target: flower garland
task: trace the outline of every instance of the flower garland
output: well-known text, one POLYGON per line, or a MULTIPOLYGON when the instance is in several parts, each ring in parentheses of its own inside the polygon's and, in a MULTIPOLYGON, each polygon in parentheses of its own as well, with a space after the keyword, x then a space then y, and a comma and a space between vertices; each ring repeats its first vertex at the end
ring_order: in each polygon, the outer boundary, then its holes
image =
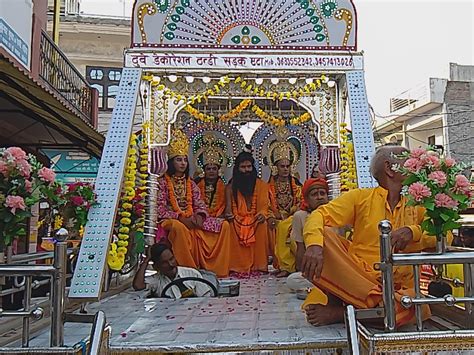
MULTIPOLYGON (((252 110, 255 114, 259 118, 266 123, 272 125, 279 127, 285 126, 286 122, 284 118, 274 116, 269 114, 262 109, 256 104, 252 106, 252 110)), ((288 120, 290 124, 294 125, 298 125, 306 122, 311 119, 311 115, 307 112, 299 116, 291 118, 288 120)))
POLYGON ((190 177, 186 178, 186 200, 187 204, 185 212, 182 210, 178 204, 174 189, 174 184, 171 178, 168 174, 165 174, 165 178, 168 186, 170 201, 171 205, 174 211, 178 213, 178 215, 188 218, 192 216, 193 212, 192 197, 192 187, 190 177))
POLYGON ((341 191, 348 191, 357 188, 357 176, 354 155, 354 149, 353 144, 350 140, 350 132, 346 129, 347 125, 346 123, 341 123, 340 126, 341 127, 340 131, 341 146, 340 150, 341 154, 341 171, 342 171, 340 175, 341 179, 341 191))
POLYGON ((148 164, 149 156, 148 158, 149 148, 148 144, 149 138, 149 123, 147 122, 142 125, 142 145, 140 149, 139 162, 139 182, 137 188, 139 199, 135 199, 134 210, 139 217, 134 225, 136 233, 135 234, 135 250, 138 254, 144 251, 144 238, 145 216, 144 212, 145 206, 145 199, 147 195, 146 188, 148 177, 148 164))
POLYGON ((240 84, 240 87, 246 92, 255 96, 280 101, 291 98, 296 99, 312 93, 321 87, 321 81, 325 81, 325 77, 323 74, 316 82, 306 83, 303 87, 295 88, 289 91, 280 92, 268 91, 256 84, 252 85, 249 81, 239 76, 232 79, 227 76, 222 77, 214 86, 198 94, 187 96, 174 91, 161 84, 157 81, 153 81, 153 76, 149 75, 144 75, 142 78, 151 82, 159 91, 163 91, 163 94, 179 101, 183 100, 189 104, 199 103, 203 100, 207 100, 209 96, 214 96, 220 93, 222 89, 231 83, 240 84))
POLYGON ((222 115, 217 118, 215 116, 202 113, 198 110, 190 105, 185 106, 185 110, 193 117, 203 122, 211 123, 222 122, 226 122, 231 120, 236 117, 252 103, 252 99, 243 99, 238 105, 228 112, 222 115))
POLYGON ((216 186, 216 190, 213 199, 213 203, 211 206, 211 201, 208 200, 205 187, 205 179, 201 179, 198 184, 198 188, 200 189, 201 193, 201 197, 204 201, 207 206, 208 206, 209 216, 213 216, 218 217, 217 214, 218 211, 221 206, 219 206, 219 201, 222 201, 222 199, 225 193, 225 187, 224 183, 220 180, 218 180, 216 186))
POLYGON ((133 206, 130 202, 135 198, 135 184, 137 169, 136 160, 137 162, 137 152, 136 148, 137 144, 137 138, 136 134, 132 134, 128 152, 127 166, 125 171, 124 192, 120 203, 119 214, 120 218, 119 222, 117 240, 113 240, 107 259, 108 265, 111 270, 118 271, 122 268, 125 262, 125 255, 127 254, 127 250, 131 221, 131 212, 130 211, 133 206))

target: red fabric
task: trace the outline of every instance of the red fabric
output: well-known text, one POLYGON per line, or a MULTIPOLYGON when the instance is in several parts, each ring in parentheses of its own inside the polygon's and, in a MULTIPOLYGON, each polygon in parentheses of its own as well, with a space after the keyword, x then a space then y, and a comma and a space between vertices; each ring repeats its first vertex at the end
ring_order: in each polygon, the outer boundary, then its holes
POLYGON ((302 190, 302 195, 303 197, 300 208, 303 210, 307 210, 309 206, 308 205, 306 200, 309 193, 310 189, 316 186, 318 186, 324 188, 329 194, 329 188, 328 184, 326 180, 322 178, 308 178, 303 185, 302 190))

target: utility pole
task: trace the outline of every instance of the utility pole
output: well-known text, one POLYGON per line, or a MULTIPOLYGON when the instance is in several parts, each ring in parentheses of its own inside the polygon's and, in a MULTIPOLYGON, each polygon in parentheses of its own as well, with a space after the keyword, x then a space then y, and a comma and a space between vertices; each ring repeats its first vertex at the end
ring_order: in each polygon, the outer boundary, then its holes
POLYGON ((53 40, 56 45, 59 45, 59 34, 60 14, 60 10, 61 0, 54 0, 54 8, 53 27, 53 40))

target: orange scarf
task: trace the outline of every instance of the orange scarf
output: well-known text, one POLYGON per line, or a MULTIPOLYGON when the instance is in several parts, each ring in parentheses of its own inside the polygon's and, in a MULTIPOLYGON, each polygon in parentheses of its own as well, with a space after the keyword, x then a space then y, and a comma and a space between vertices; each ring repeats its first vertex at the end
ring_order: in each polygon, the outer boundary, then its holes
POLYGON ((225 186, 222 180, 218 179, 216 186, 216 190, 212 201, 209 201, 205 190, 205 179, 201 179, 198 184, 201 194, 201 199, 205 202, 208 207, 209 215, 213 217, 218 217, 222 215, 224 211, 225 207, 225 186))
POLYGON ((187 204, 185 212, 179 206, 175 193, 174 188, 174 183, 172 178, 167 174, 165 174, 165 178, 167 183, 170 201, 172 207, 174 211, 178 213, 178 215, 187 218, 191 217, 193 214, 193 205, 191 178, 186 178, 186 200, 187 204))

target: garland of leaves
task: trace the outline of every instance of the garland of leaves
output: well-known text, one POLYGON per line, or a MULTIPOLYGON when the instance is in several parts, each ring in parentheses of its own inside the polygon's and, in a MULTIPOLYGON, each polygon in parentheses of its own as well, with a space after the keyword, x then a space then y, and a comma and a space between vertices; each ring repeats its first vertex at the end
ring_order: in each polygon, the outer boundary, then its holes
POLYGON ((348 191, 357 188, 357 176, 354 156, 354 152, 353 143, 349 140, 350 135, 349 131, 346 129, 347 125, 346 123, 341 123, 340 126, 341 127, 340 131, 341 146, 340 150, 341 154, 341 171, 342 171, 340 175, 341 179, 341 191, 348 191))

